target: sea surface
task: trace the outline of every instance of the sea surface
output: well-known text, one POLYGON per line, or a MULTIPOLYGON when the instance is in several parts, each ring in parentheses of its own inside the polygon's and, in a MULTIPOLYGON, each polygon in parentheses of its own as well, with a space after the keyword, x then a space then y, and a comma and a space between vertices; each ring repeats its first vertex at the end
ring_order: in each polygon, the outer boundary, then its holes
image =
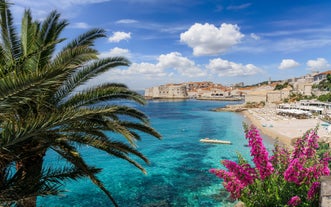
MULTIPOLYGON (((103 168, 102 172, 98 175, 120 206, 125 207, 201 207, 234 206, 234 202, 229 199, 228 193, 224 191, 221 180, 207 171, 211 168, 221 168, 220 160, 227 159, 236 161, 238 152, 242 154, 245 158, 250 159, 249 152, 242 125, 245 119, 241 114, 229 112, 213 112, 211 109, 239 102, 202 101, 194 100, 160 101, 149 101, 146 106, 136 106, 150 117, 151 124, 162 136, 162 140, 158 140, 150 136, 143 136, 142 141, 137 142, 138 149, 150 159, 151 165, 141 162, 149 174, 144 174, 126 161, 111 157, 106 154, 87 147, 81 148, 81 153, 90 165, 103 168), (231 141, 232 145, 220 145, 201 143, 200 139, 206 137, 231 141)), ((81 179, 75 182, 69 182, 63 188, 66 192, 58 196, 50 196, 38 199, 38 206, 53 207, 94 207, 111 206, 110 200, 88 179, 81 179)), ((62 162, 54 153, 49 152, 46 159, 46 165, 58 165, 62 162)), ((271 144, 269 139, 266 144, 269 148, 271 144)))

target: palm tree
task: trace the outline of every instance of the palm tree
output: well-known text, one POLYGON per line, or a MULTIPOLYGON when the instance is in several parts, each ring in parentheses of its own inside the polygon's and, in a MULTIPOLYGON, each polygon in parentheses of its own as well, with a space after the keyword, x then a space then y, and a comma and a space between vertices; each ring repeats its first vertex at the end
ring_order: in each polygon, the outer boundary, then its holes
POLYGON ((139 104, 144 104, 145 100, 141 95, 129 89, 125 85, 116 83, 108 83, 83 89, 79 88, 89 80, 110 69, 119 66, 127 66, 131 63, 124 57, 114 57, 98 59, 97 52, 93 47, 95 40, 105 36, 105 31, 101 29, 92 29, 66 44, 59 52, 55 53, 57 44, 66 41, 59 36, 68 23, 60 18, 60 14, 55 11, 50 13, 43 22, 33 21, 30 11, 26 10, 23 17, 20 36, 17 34, 9 7, 9 3, 5 0, 0 0, 1 30, 0 53, 0 199, 1 205, 36 206, 36 196, 54 195, 58 193, 62 184, 68 179, 75 179, 88 176, 107 196, 116 207, 117 205, 110 193, 96 176, 101 169, 89 166, 81 156, 78 147, 83 146, 90 146, 127 161, 144 172, 144 168, 135 160, 130 157, 130 153, 148 164, 148 159, 135 148, 135 142, 141 139, 142 132, 160 139, 159 134, 151 127, 147 116, 135 108, 124 105, 115 100, 130 100, 139 104), (43 168, 43 160, 47 150, 52 150, 58 154, 71 165, 66 166, 52 167, 47 169, 43 168), (126 141, 120 141, 106 135, 107 131, 121 135, 126 141))

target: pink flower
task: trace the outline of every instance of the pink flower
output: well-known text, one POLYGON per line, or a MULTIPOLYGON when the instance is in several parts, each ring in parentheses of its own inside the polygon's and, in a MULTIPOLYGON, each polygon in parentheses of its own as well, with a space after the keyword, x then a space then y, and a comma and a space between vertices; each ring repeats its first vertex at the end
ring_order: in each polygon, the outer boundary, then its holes
POLYGON ((304 179, 307 177, 308 171, 303 165, 304 165, 305 159, 296 158, 292 160, 288 167, 285 171, 283 175, 284 175, 284 179, 289 182, 292 182, 298 185, 301 185, 304 179))
POLYGON ((318 182, 314 182, 310 188, 307 194, 307 196, 308 200, 312 200, 316 194, 316 192, 317 194, 320 188, 320 183, 318 182))
POLYGON ((251 156, 253 156, 253 161, 260 174, 261 179, 263 180, 267 177, 271 175, 273 173, 274 169, 270 161, 269 160, 268 153, 265 147, 262 142, 262 139, 258 131, 255 127, 251 127, 251 129, 246 133, 246 137, 248 140, 249 146, 251 146, 251 156))
POLYGON ((301 202, 301 200, 299 196, 294 196, 288 201, 287 205, 291 206, 295 207, 293 206, 298 206, 301 202))
POLYGON ((235 175, 233 172, 228 172, 224 170, 210 169, 210 172, 214 174, 220 178, 224 180, 223 185, 226 190, 231 193, 231 198, 236 199, 240 198, 241 192, 241 191, 245 186, 235 175))
POLYGON ((254 179, 256 178, 256 174, 254 168, 251 168, 249 164, 245 164, 242 166, 238 164, 235 162, 227 160, 223 160, 222 163, 228 170, 228 171, 233 173, 236 177, 237 178, 241 181, 244 186, 246 186, 253 183, 254 179))
POLYGON ((297 140, 295 144, 294 152, 292 154, 292 159, 302 157, 300 156, 304 155, 305 144, 310 132, 311 131, 308 131, 303 135, 304 136, 298 139, 297 140))
POLYGON ((317 134, 316 130, 312 130, 308 133, 307 138, 307 142, 305 147, 304 150, 303 154, 307 156, 307 158, 311 158, 315 156, 316 152, 316 150, 318 147, 318 143, 317 139, 320 137, 317 134))
POLYGON ((297 158, 304 156, 307 156, 307 158, 311 158, 315 156, 316 152, 316 150, 318 147, 318 141, 317 141, 319 137, 317 134, 317 133, 316 129, 311 129, 306 132, 303 137, 299 138, 296 142, 294 151, 292 155, 292 159, 297 158))
POLYGON ((279 145, 275 145, 275 147, 273 151, 273 156, 271 156, 270 160, 275 169, 276 172, 274 173, 281 174, 285 171, 287 166, 289 165, 290 159, 290 153, 288 149, 280 146, 279 145))

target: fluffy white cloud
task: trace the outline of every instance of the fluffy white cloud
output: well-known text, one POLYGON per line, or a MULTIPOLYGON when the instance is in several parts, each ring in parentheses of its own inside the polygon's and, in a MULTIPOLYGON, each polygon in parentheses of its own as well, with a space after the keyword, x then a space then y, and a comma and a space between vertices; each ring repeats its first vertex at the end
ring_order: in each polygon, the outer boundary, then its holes
POLYGON ((173 52, 168 54, 163 54, 158 57, 158 62, 155 64, 143 62, 141 63, 134 63, 127 69, 114 69, 112 70, 115 75, 122 75, 135 77, 139 76, 140 79, 148 79, 156 77, 168 77, 173 76, 175 71, 179 76, 188 77, 200 77, 206 75, 204 71, 200 68, 192 61, 187 58, 182 56, 179 52, 173 52))
POLYGON ((230 48, 235 45, 239 43, 244 36, 239 30, 239 27, 236 25, 223 23, 219 29, 212 24, 207 23, 203 24, 196 23, 190 27, 188 31, 181 33, 180 37, 180 41, 187 44, 189 47, 193 48, 193 54, 197 56, 208 55, 214 55, 226 52, 230 48))
POLYGON ((197 77, 206 75, 204 71, 202 71, 199 67, 195 65, 195 63, 187 58, 182 56, 181 53, 177 52, 171 52, 171 53, 164 55, 160 55, 158 59, 159 61, 158 66, 165 69, 174 69, 178 71, 181 75, 191 77, 197 77))
POLYGON ((133 63, 129 68, 125 70, 121 69, 115 69, 115 74, 120 75, 133 76, 137 77, 138 75, 140 78, 153 77, 163 77, 167 75, 165 71, 161 68, 154 64, 148 63, 142 62, 144 63, 133 63))
POLYGON ((120 47, 116 47, 112 49, 108 52, 106 52, 100 53, 99 57, 102 58, 108 57, 121 56, 128 58, 132 57, 131 56, 130 51, 128 49, 118 48, 120 47))
POLYGON ((109 37, 108 41, 111 42, 120 42, 122 40, 127 40, 131 38, 131 33, 121 32, 113 32, 113 35, 110 37, 109 37))
POLYGON ((278 68, 282 70, 287 69, 293 68, 299 66, 300 64, 294 60, 292 59, 283 59, 278 68))
POLYGON ((315 60, 311 60, 307 61, 306 65, 308 66, 308 69, 313 70, 325 70, 330 68, 330 65, 326 59, 322 58, 318 58, 315 60))
POLYGON ((208 69, 212 72, 210 73, 216 74, 219 76, 244 76, 253 75, 261 72, 262 70, 254 65, 252 64, 247 64, 245 65, 233 62, 219 58, 215 58, 217 59, 212 59, 206 67, 208 69))

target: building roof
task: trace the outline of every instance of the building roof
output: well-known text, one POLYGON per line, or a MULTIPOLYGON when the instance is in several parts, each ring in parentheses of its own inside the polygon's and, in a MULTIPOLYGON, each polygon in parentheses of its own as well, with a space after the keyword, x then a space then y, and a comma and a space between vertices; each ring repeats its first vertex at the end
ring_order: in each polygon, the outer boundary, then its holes
POLYGON ((322 75, 326 75, 331 74, 331 70, 327 70, 329 71, 322 72, 315 75, 314 76, 322 75))

